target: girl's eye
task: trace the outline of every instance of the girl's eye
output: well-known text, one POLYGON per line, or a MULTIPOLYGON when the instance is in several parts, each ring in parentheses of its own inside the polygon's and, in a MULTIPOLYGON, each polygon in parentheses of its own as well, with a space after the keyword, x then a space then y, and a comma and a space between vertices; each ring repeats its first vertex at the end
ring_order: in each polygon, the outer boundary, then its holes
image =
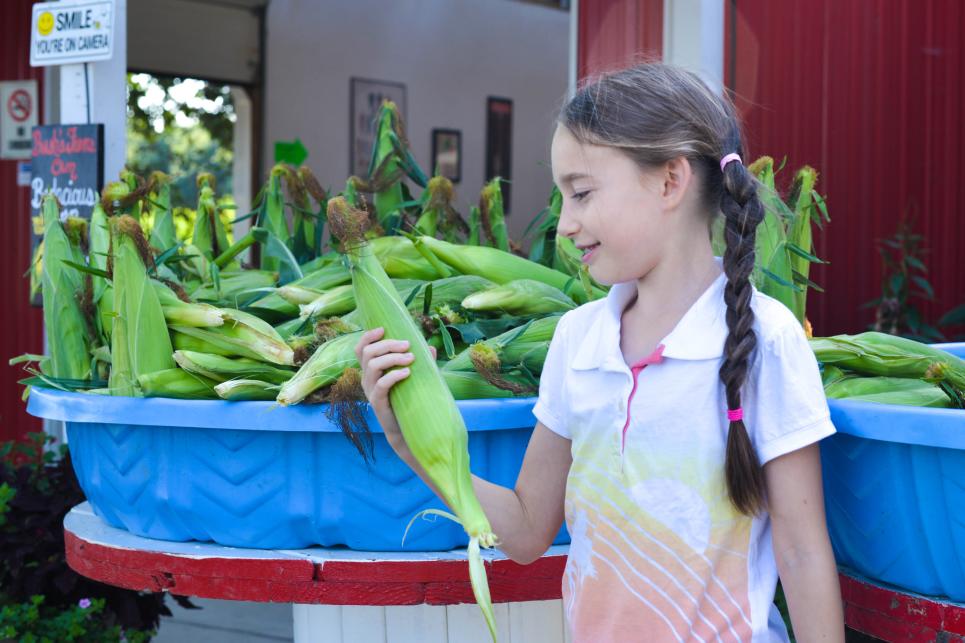
POLYGON ((581 201, 584 200, 589 193, 589 191, 581 191, 583 192, 578 192, 573 194, 571 198, 577 201, 581 201))

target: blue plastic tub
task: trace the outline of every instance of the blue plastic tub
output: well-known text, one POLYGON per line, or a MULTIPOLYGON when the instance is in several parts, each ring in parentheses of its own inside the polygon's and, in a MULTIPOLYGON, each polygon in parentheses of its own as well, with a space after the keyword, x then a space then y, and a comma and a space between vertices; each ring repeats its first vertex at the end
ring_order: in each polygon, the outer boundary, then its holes
MULTIPOLYGON (((923 594, 948 597, 957 602, 965 602, 965 410, 923 408, 830 400, 831 418, 839 433, 823 441, 821 446, 828 527, 837 562, 875 580, 923 594)), ((965 358, 965 344, 936 346, 965 358)))
MULTIPOLYGON (((373 415, 368 416, 373 431, 375 463, 368 466, 339 430, 325 418, 325 406, 278 407, 269 402, 188 401, 160 398, 141 399, 81 394, 33 388, 27 410, 35 416, 65 421, 73 463, 79 482, 96 513, 109 524, 141 536, 166 540, 198 540, 249 548, 278 549, 344 545, 361 551, 402 551, 402 536, 411 518, 422 509, 444 506, 390 449, 373 415)), ((531 411, 536 398, 464 401, 458 403, 469 429, 469 449, 473 472, 502 485, 513 486, 535 421, 531 411)), ((467 545, 462 527, 443 519, 415 521, 406 539, 404 550, 439 551, 467 545)), ((554 543, 570 542, 564 527, 554 543)))

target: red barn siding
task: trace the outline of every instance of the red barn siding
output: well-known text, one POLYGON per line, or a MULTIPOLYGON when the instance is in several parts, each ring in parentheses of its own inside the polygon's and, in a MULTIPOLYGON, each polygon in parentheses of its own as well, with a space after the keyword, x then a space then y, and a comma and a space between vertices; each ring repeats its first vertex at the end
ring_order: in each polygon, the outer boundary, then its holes
POLYGON ((578 7, 578 77, 582 79, 591 74, 623 67, 641 57, 660 59, 663 49, 663 0, 580 0, 578 7))
MULTIPOLYGON (((28 305, 29 282, 22 277, 30 264, 30 213, 28 188, 16 186, 16 161, 0 159, 0 237, 3 247, 0 257, 0 276, 2 304, 0 304, 0 440, 17 437, 28 431, 41 430, 40 421, 26 414, 21 397, 22 387, 15 382, 26 375, 20 368, 8 366, 8 359, 25 352, 42 353, 42 312, 28 305)), ((0 23, 2 30, 0 41, 0 80, 37 79, 40 88, 43 75, 42 70, 29 67, 29 45, 32 1, 26 0, 6 0, 0 4, 0 23)))
MULTIPOLYGON (((956 0, 919 3, 908 0, 779 2, 768 0, 721 0, 725 2, 725 84, 734 90, 745 122, 749 157, 765 154, 787 159, 786 177, 805 162, 820 170, 819 192, 827 196, 832 222, 817 238, 818 253, 832 264, 814 269, 814 278, 829 291, 811 295, 809 314, 819 334, 862 331, 874 319, 874 312, 860 306, 880 293, 881 265, 874 241, 892 235, 903 217, 913 217, 915 228, 927 238, 929 278, 936 291, 936 301, 923 307, 930 321, 965 300, 965 273, 958 254, 965 246, 965 81, 965 52, 961 35, 965 30, 965 5, 956 0)), ((580 76, 630 61, 644 49, 645 35, 635 20, 648 11, 663 13, 661 1, 581 0, 578 56, 580 76)))
POLYGON ((911 217, 931 250, 925 259, 937 300, 923 308, 931 320, 965 300, 965 275, 958 252, 965 246, 965 164, 962 153, 965 147, 963 76, 965 61, 961 35, 965 30, 965 10, 958 0, 915 3, 904 0, 869 2, 814 1, 806 3, 775 3, 764 0, 735 0, 736 14, 728 13, 725 43, 727 84, 736 91, 745 122, 752 156, 763 153, 787 157, 789 169, 810 163, 822 173, 818 191, 827 195, 832 222, 816 243, 820 255, 832 263, 815 271, 815 279, 829 290, 810 297, 810 315, 819 334, 860 331, 874 320, 874 311, 859 306, 880 293, 881 265, 874 241, 892 235, 903 217, 911 217))

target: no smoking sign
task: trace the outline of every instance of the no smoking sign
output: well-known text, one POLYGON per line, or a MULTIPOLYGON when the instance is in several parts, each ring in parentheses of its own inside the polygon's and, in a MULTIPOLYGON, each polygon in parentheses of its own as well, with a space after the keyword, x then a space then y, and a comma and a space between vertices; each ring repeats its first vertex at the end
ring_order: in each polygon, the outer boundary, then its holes
POLYGON ((16 121, 21 123, 29 119, 32 112, 32 98, 29 92, 23 89, 17 89, 11 95, 7 102, 7 108, 12 118, 16 121))
POLYGON ((24 81, 8 81, 0 82, 0 105, 3 109, 0 113, 0 159, 31 159, 32 141, 32 128, 38 123, 37 110, 37 84, 34 79, 24 81))

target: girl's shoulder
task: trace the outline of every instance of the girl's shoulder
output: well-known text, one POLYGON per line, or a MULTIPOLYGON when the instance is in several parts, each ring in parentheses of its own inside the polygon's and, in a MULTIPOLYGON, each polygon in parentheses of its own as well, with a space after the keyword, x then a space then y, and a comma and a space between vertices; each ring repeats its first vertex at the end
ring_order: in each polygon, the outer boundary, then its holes
POLYGON ((804 329, 792 312, 781 302, 755 289, 751 304, 755 315, 754 330, 758 339, 758 346, 762 348, 762 353, 780 353, 787 350, 789 344, 798 348, 807 348, 808 344, 804 329))

